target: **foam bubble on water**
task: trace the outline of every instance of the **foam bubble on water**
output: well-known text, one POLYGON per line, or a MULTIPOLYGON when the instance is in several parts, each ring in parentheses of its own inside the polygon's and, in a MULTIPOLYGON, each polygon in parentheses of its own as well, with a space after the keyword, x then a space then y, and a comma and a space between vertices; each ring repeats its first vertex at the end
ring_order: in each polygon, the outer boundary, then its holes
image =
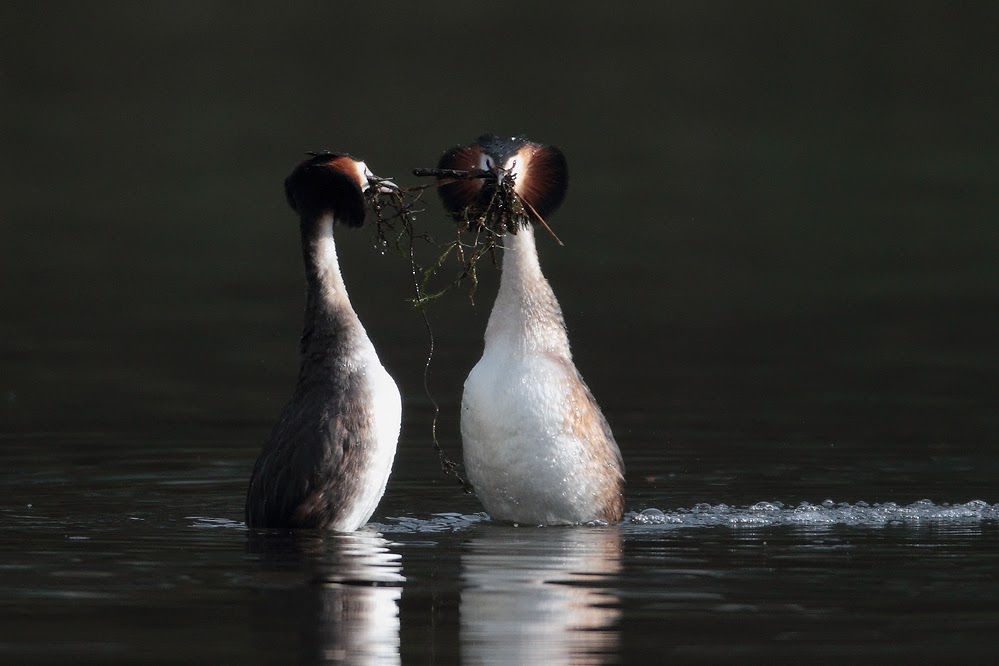
POLYGON ((630 516, 630 523, 644 525, 726 526, 730 527, 788 525, 828 525, 883 526, 893 524, 912 524, 930 522, 968 522, 999 521, 999 504, 990 504, 982 500, 975 500, 962 504, 938 504, 926 499, 902 506, 892 502, 870 504, 861 501, 851 504, 827 499, 818 504, 803 502, 794 507, 786 507, 780 502, 763 501, 744 507, 734 507, 724 504, 714 505, 699 503, 690 508, 671 511, 650 508, 630 516))

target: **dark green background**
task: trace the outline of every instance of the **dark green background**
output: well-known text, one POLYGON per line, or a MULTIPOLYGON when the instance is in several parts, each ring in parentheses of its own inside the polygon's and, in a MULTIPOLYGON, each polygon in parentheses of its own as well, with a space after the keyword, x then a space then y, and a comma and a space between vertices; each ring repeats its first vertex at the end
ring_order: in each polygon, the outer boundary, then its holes
MULTIPOLYGON (((0 107, 2 239, 0 332, 4 431, 144 431, 250 420, 259 439, 293 380, 301 294, 296 224, 281 195, 281 181, 306 149, 329 148, 359 154, 378 172, 411 184, 410 168, 433 165, 443 149, 487 131, 518 133, 558 145, 568 156, 572 178, 568 201, 551 222, 567 246, 542 241, 543 263, 564 305, 579 364, 614 422, 637 410, 668 434, 682 426, 682 405, 691 400, 722 420, 730 406, 748 413, 731 424, 734 437, 771 411, 798 412, 808 440, 865 439, 873 446, 910 437, 913 447, 946 444, 966 450, 994 447, 999 275, 996 190, 999 167, 997 60, 994 37, 999 11, 993 3, 652 3, 630 6, 577 3, 513 5, 322 3, 274 6, 266 3, 15 3, 0 8, 0 107)), ((345 273, 356 306, 411 403, 425 402, 419 380, 427 338, 409 306, 406 262, 370 250, 370 233, 340 235, 345 273)), ((494 281, 486 280, 477 309, 457 294, 435 306, 435 391, 448 409, 477 354, 494 281)), ((432 197, 421 223, 444 238, 450 229, 432 197)))

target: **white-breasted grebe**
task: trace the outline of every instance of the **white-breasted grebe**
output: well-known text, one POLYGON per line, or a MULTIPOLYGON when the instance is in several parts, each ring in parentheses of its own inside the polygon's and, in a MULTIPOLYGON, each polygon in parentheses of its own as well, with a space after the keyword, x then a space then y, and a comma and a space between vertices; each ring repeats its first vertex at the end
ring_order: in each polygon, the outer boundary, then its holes
POLYGON ((363 193, 374 177, 364 163, 344 154, 320 153, 301 163, 284 182, 287 201, 299 216, 307 288, 304 328, 300 344, 300 368, 294 394, 282 412, 254 467, 246 500, 246 524, 251 527, 310 527, 352 532, 368 521, 385 491, 397 446, 401 420, 401 397, 396 384, 380 362, 377 354, 350 302, 339 267, 334 240, 334 226, 361 227, 365 221, 366 207, 363 193))
POLYGON ((522 203, 513 224, 501 230, 503 251, 501 284, 486 328, 484 353, 466 379, 460 412, 465 467, 476 494, 493 519, 525 524, 572 524, 596 521, 619 522, 623 512, 624 465, 608 423, 573 362, 561 308, 541 270, 535 244, 534 228, 561 205, 567 186, 567 164, 558 148, 533 143, 523 137, 502 138, 487 134, 469 146, 454 148, 441 158, 438 168, 484 174, 488 177, 440 180, 437 188, 445 206, 459 223, 496 201, 498 183, 511 175, 514 179, 513 190, 522 203))

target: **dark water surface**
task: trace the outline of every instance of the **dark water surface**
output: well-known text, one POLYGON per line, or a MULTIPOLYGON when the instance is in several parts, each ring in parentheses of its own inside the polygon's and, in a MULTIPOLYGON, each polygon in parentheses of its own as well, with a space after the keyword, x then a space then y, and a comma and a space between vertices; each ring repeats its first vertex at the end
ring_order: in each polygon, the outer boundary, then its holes
MULTIPOLYGON (((659 4, 624 10, 586 3, 474 7, 451 3, 294 5, 175 3, 161 6, 10 3, 0 7, 0 495, 0 662, 409 663, 550 663, 763 661, 988 661, 999 647, 999 105, 996 4, 911 3, 659 4), (486 132, 521 133, 562 147, 572 171, 568 200, 551 221, 566 247, 538 238, 544 267, 565 309, 577 362, 616 432, 627 466, 627 518, 621 525, 564 529, 498 526, 439 469, 429 429, 434 410, 421 381, 429 342, 422 321, 409 305, 408 265, 395 252, 378 253, 367 230, 337 238, 351 298, 404 397, 403 433, 394 475, 371 525, 354 535, 249 532, 241 525, 244 491, 253 460, 294 381, 302 292, 296 223, 283 201, 280 182, 306 149, 348 150, 404 184, 412 167, 432 166, 443 149, 486 132)), ((478 356, 497 273, 486 269, 476 305, 454 292, 430 309, 436 348, 430 376, 442 446, 458 459, 457 410, 462 381, 478 356)), ((442 239, 452 233, 434 200, 419 220, 442 239)))

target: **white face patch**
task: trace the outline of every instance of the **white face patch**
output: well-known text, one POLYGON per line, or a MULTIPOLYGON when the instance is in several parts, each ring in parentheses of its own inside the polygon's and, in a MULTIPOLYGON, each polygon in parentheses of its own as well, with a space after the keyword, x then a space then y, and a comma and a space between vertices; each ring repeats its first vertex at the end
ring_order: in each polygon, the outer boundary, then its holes
POLYGON ((357 161, 355 164, 358 170, 358 179, 361 186, 362 192, 367 190, 370 186, 370 179, 375 179, 378 183, 378 191, 384 193, 388 193, 398 189, 398 186, 390 180, 378 178, 363 162, 357 161))
POLYGON ((356 170, 355 176, 360 185, 362 192, 366 191, 369 188, 370 184, 368 180, 368 175, 373 175, 364 162, 360 161, 354 161, 353 163, 356 170))
MULTIPOLYGON (((520 164, 523 160, 519 160, 520 155, 514 155, 505 162, 502 169, 513 174, 515 178, 519 176, 522 170, 520 164)), ((493 157, 483 152, 479 158, 478 168, 485 171, 490 171, 497 168, 497 164, 493 157)))
POLYGON ((507 160, 504 166, 504 169, 512 174, 516 180, 518 179, 522 171, 522 162, 524 161, 519 159, 519 155, 515 155, 507 160))

